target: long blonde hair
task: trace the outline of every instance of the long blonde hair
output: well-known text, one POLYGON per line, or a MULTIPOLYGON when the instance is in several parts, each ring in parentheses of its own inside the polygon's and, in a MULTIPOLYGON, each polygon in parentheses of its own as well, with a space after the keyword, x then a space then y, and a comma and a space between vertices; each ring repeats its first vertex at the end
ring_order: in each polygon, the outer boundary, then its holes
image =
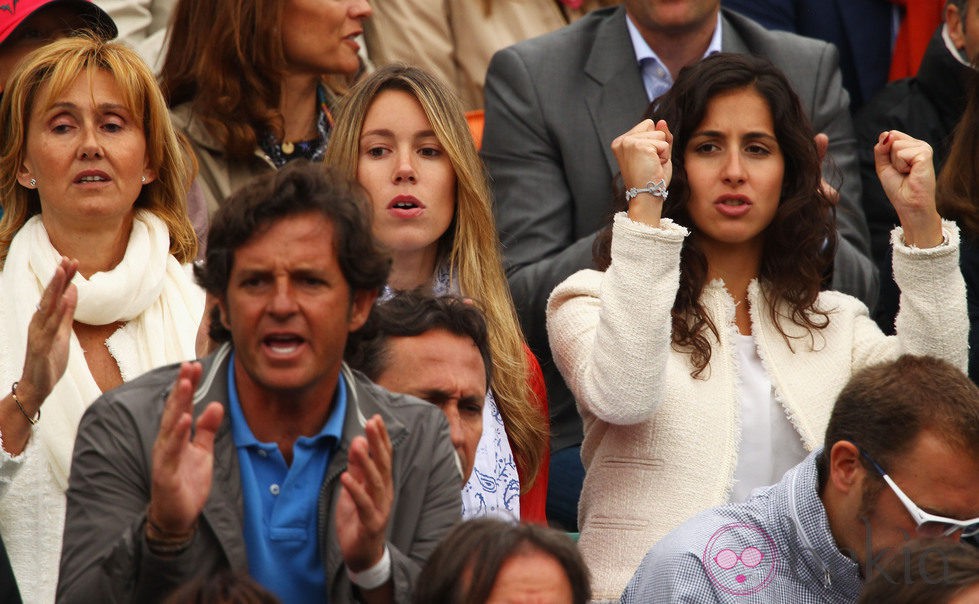
POLYGON ((25 58, 12 77, 0 107, 0 199, 3 205, 3 216, 0 220, 0 268, 5 261, 12 239, 29 218, 43 210, 37 191, 20 186, 16 177, 25 158, 28 127, 35 104, 51 105, 79 77, 93 79, 98 70, 111 75, 122 92, 123 101, 136 120, 142 122, 150 168, 156 175, 156 180, 143 186, 134 207, 147 209, 164 221, 170 233, 170 251, 181 263, 193 261, 197 252, 197 239, 187 212, 187 195, 196 171, 196 165, 189 149, 173 128, 168 110, 152 73, 137 53, 120 42, 103 41, 92 37, 81 36, 65 38, 42 47, 25 58))
POLYGON ((419 102, 453 167, 456 177, 456 206, 453 221, 441 242, 440 251, 449 263, 451 274, 457 278, 463 294, 477 301, 487 318, 493 366, 493 392, 519 466, 523 492, 529 489, 536 477, 542 463, 548 437, 547 421, 533 403, 534 394, 529 385, 529 368, 523 338, 502 266, 502 258, 490 205, 491 197, 483 165, 478 156, 459 100, 442 82, 422 69, 394 63, 376 71, 353 87, 341 102, 324 161, 352 179, 356 179, 362 127, 369 108, 380 92, 393 89, 408 92, 419 102))

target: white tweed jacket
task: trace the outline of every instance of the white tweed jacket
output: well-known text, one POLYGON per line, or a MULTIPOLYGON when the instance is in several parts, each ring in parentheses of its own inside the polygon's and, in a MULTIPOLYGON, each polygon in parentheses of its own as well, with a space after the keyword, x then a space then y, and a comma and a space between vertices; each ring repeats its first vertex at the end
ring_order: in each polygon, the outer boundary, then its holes
MULTIPOLYGON (((687 230, 665 219, 658 230, 635 222, 620 212, 614 220, 610 268, 604 273, 588 269, 572 275, 553 291, 548 303, 547 326, 555 361, 573 393, 584 422, 582 454, 586 475, 579 505, 580 549, 592 575, 595 600, 617 599, 649 548, 668 532, 698 512, 728 501, 740 445, 740 406, 734 337, 734 303, 719 280, 705 287, 701 299, 720 331, 719 342, 713 341, 710 364, 699 379, 692 377, 688 353, 672 350, 670 312, 678 289, 680 249, 687 230)), ((835 398, 854 371, 905 353, 938 356, 965 370, 968 353, 965 285, 958 266, 959 235, 955 223, 943 224, 948 244, 928 250, 904 246, 899 227, 893 234, 895 279, 902 291, 896 336, 885 336, 869 317, 867 308, 856 299, 838 292, 821 292, 816 307, 829 312, 830 324, 812 334, 787 320, 781 326, 790 337, 786 339, 772 322, 761 284, 753 281, 749 289, 752 333, 777 398, 808 451, 820 446, 835 398)))

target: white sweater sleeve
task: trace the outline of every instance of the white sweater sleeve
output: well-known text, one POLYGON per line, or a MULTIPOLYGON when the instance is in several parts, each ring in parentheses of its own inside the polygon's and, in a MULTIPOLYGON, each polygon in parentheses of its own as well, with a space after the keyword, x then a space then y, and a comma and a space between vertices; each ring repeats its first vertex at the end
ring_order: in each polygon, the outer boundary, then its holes
POLYGON ((23 451, 17 455, 13 455, 6 451, 2 446, 2 434, 0 434, 0 499, 6 493, 14 478, 23 466, 29 451, 37 444, 37 436, 38 426, 32 426, 32 433, 28 442, 23 451))
POLYGON ((611 265, 605 273, 592 270, 578 271, 554 289, 548 302, 547 327, 551 349, 557 366, 575 397, 580 410, 611 424, 635 424, 646 419, 656 411, 662 399, 663 377, 671 345, 671 311, 679 285, 679 262, 681 246, 688 230, 664 218, 659 229, 631 221, 624 212, 615 215, 611 248, 611 265))
POLYGON ((883 337, 869 318, 859 324, 857 330, 866 329, 868 334, 855 333, 854 365, 855 369, 892 358, 900 354, 927 355, 943 359, 966 372, 968 367, 968 338, 969 328, 965 284, 959 266, 959 229, 953 221, 943 221, 943 231, 947 244, 925 249, 907 246, 903 240, 903 231, 899 226, 892 231, 893 267, 895 280, 900 289, 900 303, 896 321, 896 336, 883 337))

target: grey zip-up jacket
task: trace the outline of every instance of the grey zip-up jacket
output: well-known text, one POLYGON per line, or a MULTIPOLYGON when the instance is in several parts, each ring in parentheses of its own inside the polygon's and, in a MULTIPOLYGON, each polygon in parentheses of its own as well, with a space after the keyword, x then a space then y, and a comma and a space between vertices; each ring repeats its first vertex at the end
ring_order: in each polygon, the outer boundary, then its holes
MULTIPOLYGON (((247 573, 247 559, 243 534, 243 502, 237 456, 229 419, 226 375, 231 349, 229 344, 203 360, 203 374, 194 399, 195 417, 213 400, 226 406, 224 420, 215 437, 213 482, 191 547, 170 559, 149 552, 144 536, 145 516, 150 497, 152 449, 159 427, 163 406, 178 372, 177 364, 158 369, 103 395, 86 411, 79 428, 68 487, 66 525, 57 598, 59 602, 154 602, 193 577, 226 569, 247 573)), ((387 530, 396 602, 410 602, 417 573, 437 544, 459 519, 461 477, 444 416, 437 407, 411 397, 390 393, 344 365, 342 369, 348 388, 348 402, 342 438, 329 464, 320 490, 318 533, 331 604, 355 601, 355 593, 344 568, 333 519, 351 439, 364 433, 365 420, 377 413, 384 419, 393 448, 394 499, 387 530)))

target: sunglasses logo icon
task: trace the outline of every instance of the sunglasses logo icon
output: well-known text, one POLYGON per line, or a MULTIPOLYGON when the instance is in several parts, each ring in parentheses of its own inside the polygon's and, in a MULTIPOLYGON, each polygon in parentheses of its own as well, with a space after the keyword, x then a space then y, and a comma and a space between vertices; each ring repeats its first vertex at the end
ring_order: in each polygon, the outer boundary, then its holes
POLYGON ((777 554, 774 541, 764 530, 754 525, 736 523, 723 526, 712 535, 703 553, 702 563, 711 582, 721 590, 731 595, 744 596, 756 593, 765 588, 774 578, 777 560, 777 554))
POLYGON ((756 568, 764 559, 764 553, 754 546, 748 546, 739 555, 730 549, 725 548, 719 551, 714 558, 715 563, 721 568, 725 570, 729 570, 733 568, 740 562, 745 566, 749 568, 756 568))

